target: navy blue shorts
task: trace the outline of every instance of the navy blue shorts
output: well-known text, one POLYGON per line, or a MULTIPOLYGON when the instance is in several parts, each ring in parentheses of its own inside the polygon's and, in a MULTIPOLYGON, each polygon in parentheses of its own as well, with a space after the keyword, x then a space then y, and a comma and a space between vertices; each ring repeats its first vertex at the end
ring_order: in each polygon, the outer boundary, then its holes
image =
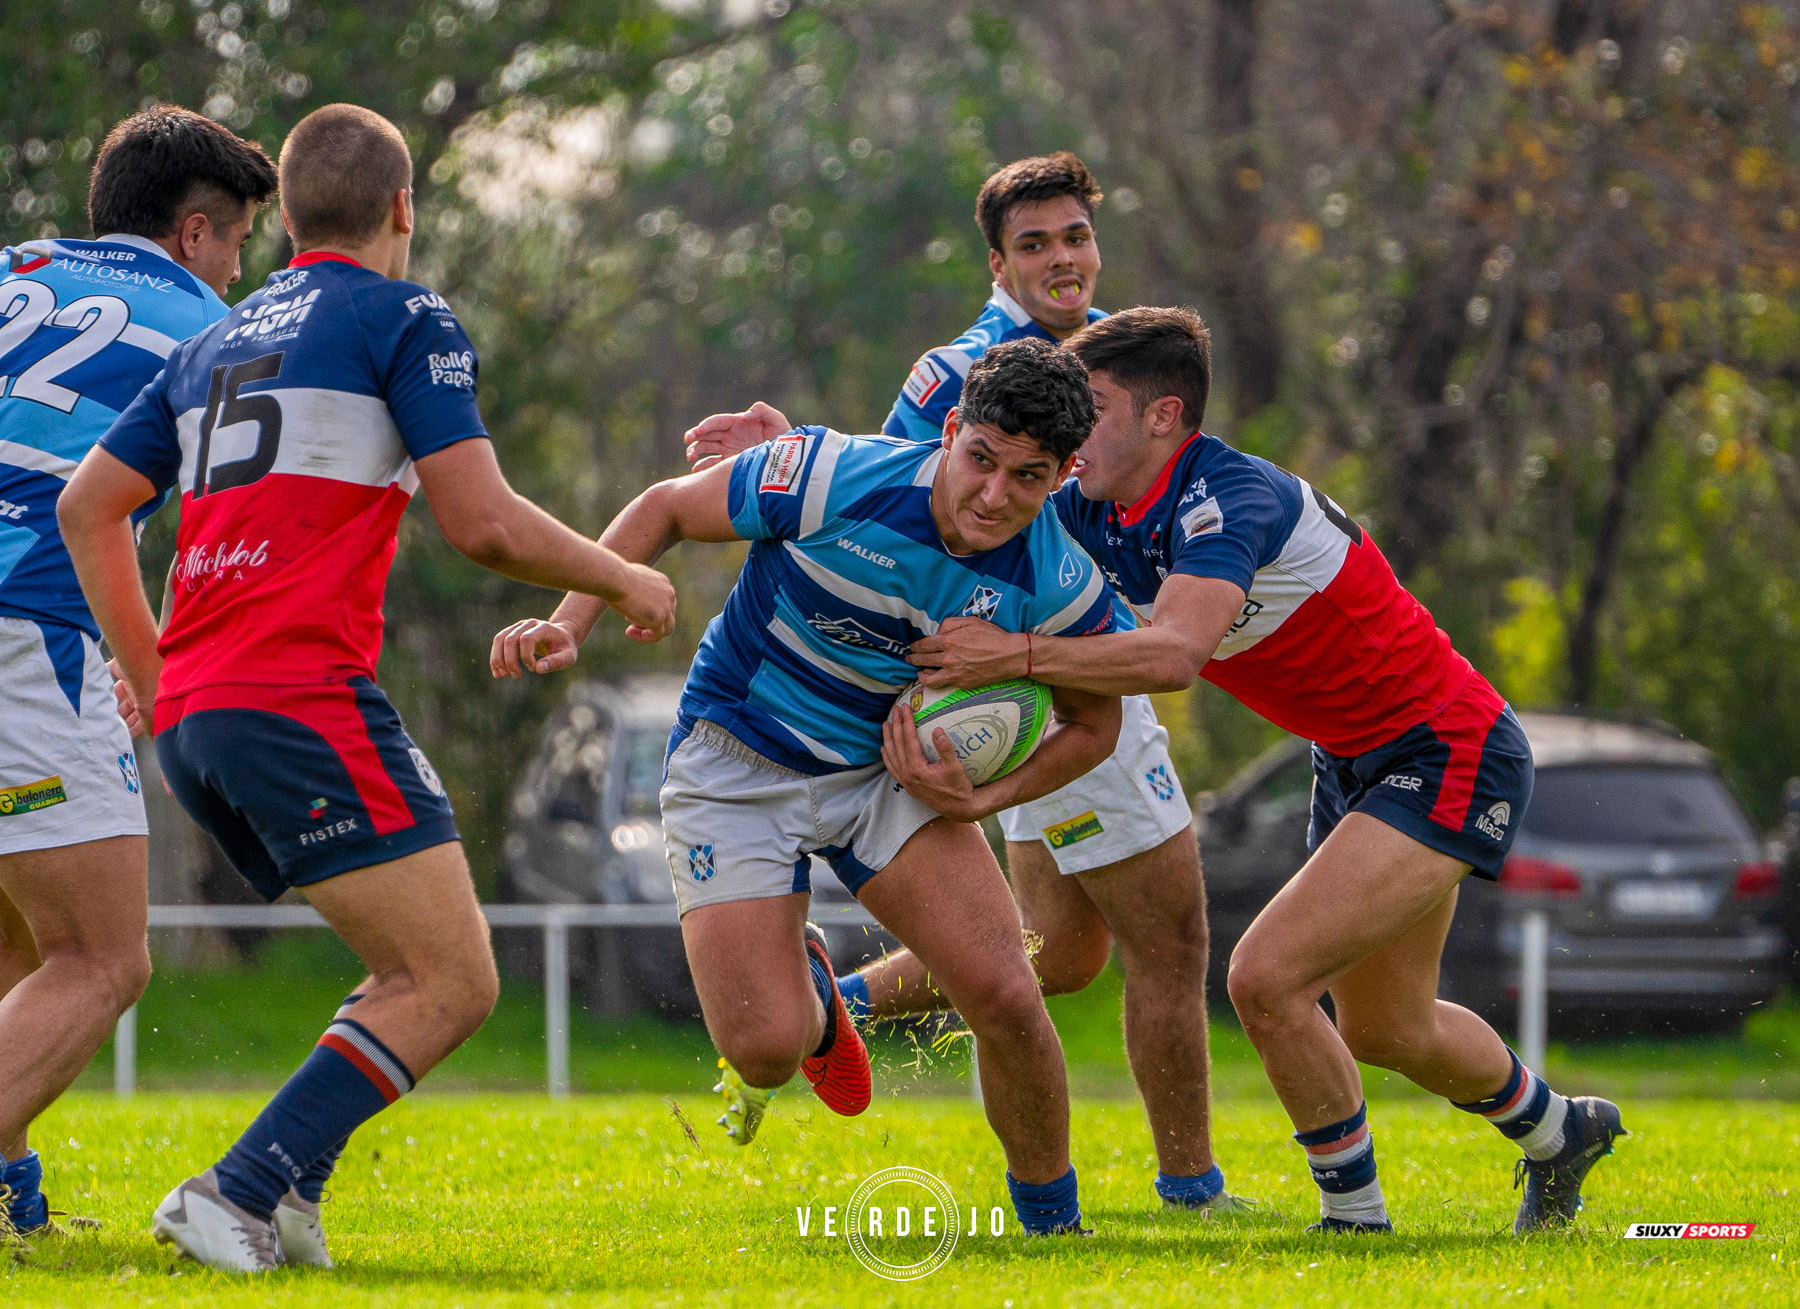
POLYGON ((346 682, 303 686, 226 685, 203 688, 157 702, 155 747, 162 774, 187 813, 216 839, 233 865, 266 900, 273 901, 291 887, 303 886, 459 839, 450 805, 436 772, 406 732, 396 711, 371 680, 359 677, 346 682))
POLYGON ((1313 745, 1314 782, 1308 843, 1315 850, 1349 811, 1365 812, 1433 849, 1470 864, 1477 876, 1496 881, 1533 790, 1534 768, 1530 747, 1516 716, 1492 688, 1477 677, 1476 684, 1434 718, 1365 753, 1351 757, 1338 756, 1313 745))

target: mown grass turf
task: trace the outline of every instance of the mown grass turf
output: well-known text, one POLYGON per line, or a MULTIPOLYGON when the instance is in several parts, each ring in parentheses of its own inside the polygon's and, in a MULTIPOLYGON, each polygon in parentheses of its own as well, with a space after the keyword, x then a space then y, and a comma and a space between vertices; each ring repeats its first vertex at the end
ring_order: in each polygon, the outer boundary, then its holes
POLYGON ((530 1096, 411 1096, 355 1136, 326 1206, 338 1271, 284 1270, 255 1285, 178 1262, 146 1234, 150 1210, 169 1186, 214 1160, 260 1103, 245 1095, 69 1096, 42 1119, 35 1135, 54 1200, 105 1221, 102 1230, 46 1239, 0 1283, 9 1303, 99 1306, 130 1303, 441 1305, 573 1303, 802 1305, 1283 1304, 1318 1303, 1764 1305, 1794 1303, 1800 1224, 1790 1186, 1800 1147, 1800 1108, 1781 1104, 1665 1101, 1624 1106, 1632 1136, 1591 1178, 1589 1207, 1572 1234, 1518 1241, 1510 1236, 1512 1149, 1488 1127, 1441 1105, 1410 1100, 1373 1103, 1383 1182, 1400 1231, 1394 1239, 1322 1239, 1301 1234, 1317 1203, 1281 1113, 1265 1101, 1219 1104, 1218 1147, 1234 1189, 1265 1202, 1254 1218, 1211 1222, 1154 1206, 1149 1143, 1140 1113, 1132 1104, 1080 1102, 1075 1110, 1075 1154, 1093 1240, 1026 1241, 1009 1222, 1004 1237, 964 1235, 947 1266, 918 1284, 885 1283, 857 1265, 845 1240, 821 1235, 822 1207, 846 1204, 858 1180, 880 1167, 911 1163, 947 1181, 962 1208, 1006 1206, 1001 1157, 976 1105, 951 1098, 881 1098, 861 1120, 839 1120, 790 1087, 758 1141, 744 1152, 717 1137, 710 1097, 603 1096, 556 1103, 530 1096), (1621 1241, 1632 1220, 1756 1221, 1749 1241, 1621 1241), (795 1208, 812 1208, 811 1236, 798 1235, 795 1208), (676 1109, 700 1135, 691 1142, 676 1109))

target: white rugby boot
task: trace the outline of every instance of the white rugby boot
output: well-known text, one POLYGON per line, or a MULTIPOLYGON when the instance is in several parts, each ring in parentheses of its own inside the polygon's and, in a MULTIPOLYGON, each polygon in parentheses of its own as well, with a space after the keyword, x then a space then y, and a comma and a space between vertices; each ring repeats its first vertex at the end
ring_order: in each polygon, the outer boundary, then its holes
POLYGON ((173 1243, 186 1256, 208 1266, 227 1271, 257 1273, 273 1271, 281 1262, 280 1239, 274 1221, 260 1219, 224 1197, 219 1190, 214 1170, 210 1169, 180 1184, 157 1206, 151 1230, 158 1243, 173 1243))
POLYGON ((284 1195, 274 1211, 274 1220, 278 1233, 282 1261, 287 1265, 332 1268, 334 1264, 329 1254, 320 1216, 321 1211, 319 1203, 307 1201, 291 1188, 284 1195))

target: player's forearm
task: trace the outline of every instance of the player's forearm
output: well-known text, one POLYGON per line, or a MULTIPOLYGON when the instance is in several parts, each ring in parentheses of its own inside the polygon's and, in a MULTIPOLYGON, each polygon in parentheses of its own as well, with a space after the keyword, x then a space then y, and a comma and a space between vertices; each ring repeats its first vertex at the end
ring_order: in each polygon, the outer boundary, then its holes
POLYGON ((130 683, 148 705, 160 673, 161 659, 157 652, 158 627, 147 597, 137 563, 135 535, 128 520, 94 524, 77 515, 64 515, 63 537, 91 612, 130 683))
POLYGON ((628 565, 613 552, 585 538, 523 498, 513 495, 510 503, 475 540, 458 543, 463 553, 483 566, 517 580, 552 589, 564 589, 606 599, 617 598, 623 590, 628 565))
MULTIPOLYGON (((1210 653, 1200 654, 1187 636, 1177 630, 1148 627, 1127 632, 1064 638, 1032 637, 1029 676, 1046 684, 1114 696, 1169 692, 1187 689, 1199 675, 1210 653)), ((1017 675, 1025 675, 1022 657, 1017 675)))
POLYGON ((1046 796, 1093 770, 1115 751, 1121 722, 1121 704, 1116 696, 1097 696, 1073 711, 1059 704, 1057 718, 1036 751, 1024 764, 1005 776, 974 791, 986 815, 1046 796))
MULTIPOLYGON (((668 496, 662 489, 668 483, 658 483, 635 498, 602 533, 599 544, 627 563, 651 565, 683 538, 668 496)), ((578 645, 585 641, 607 606, 603 601, 590 594, 570 591, 552 614, 550 621, 569 627, 578 645)))

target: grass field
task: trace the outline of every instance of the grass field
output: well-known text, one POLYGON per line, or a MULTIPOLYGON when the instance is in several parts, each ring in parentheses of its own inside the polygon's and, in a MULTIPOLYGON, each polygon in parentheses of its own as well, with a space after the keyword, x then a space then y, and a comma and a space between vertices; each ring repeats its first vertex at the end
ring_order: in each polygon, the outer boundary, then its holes
POLYGON ((1589 1207, 1574 1234, 1519 1241, 1506 1234, 1513 1205, 1510 1150, 1490 1128, 1437 1105, 1411 1101, 1373 1104, 1385 1185, 1401 1233, 1392 1240, 1325 1240, 1300 1233, 1316 1204, 1299 1155, 1271 1104, 1222 1105, 1219 1147, 1236 1189, 1265 1202, 1254 1218, 1208 1222, 1153 1206, 1147 1133, 1133 1105, 1082 1101, 1075 1112, 1075 1154, 1093 1240, 1026 1241, 1009 1222, 1001 1237, 963 1235, 947 1265, 920 1283, 890 1284, 858 1266, 845 1240, 821 1234, 822 1207, 845 1205, 859 1179, 886 1165, 913 1164, 946 1181, 962 1210, 1006 1205, 999 1152, 972 1102, 928 1097, 879 1101, 864 1118, 846 1123, 791 1090, 756 1144, 742 1152, 713 1135, 708 1097, 604 1096, 556 1104, 534 1097, 413 1096, 355 1137, 333 1186, 326 1217, 340 1268, 331 1273, 284 1269, 256 1287, 176 1260, 146 1235, 149 1212, 166 1188, 218 1155, 258 1103, 246 1095, 146 1096, 128 1104, 85 1093, 66 1098, 40 1125, 53 1197, 105 1226, 45 1240, 0 1283, 14 1304, 230 1303, 384 1305, 593 1303, 1081 1305, 1359 1303, 1503 1304, 1781 1304, 1795 1301, 1800 1222, 1789 1186, 1800 1147, 1800 1109, 1779 1104, 1666 1101, 1626 1107, 1634 1136, 1594 1173, 1589 1207), (1756 1221, 1749 1241, 1621 1241, 1627 1221, 1756 1221), (799 1235, 795 1209, 811 1206, 810 1236, 799 1235), (700 1142, 690 1141, 676 1110, 694 1123, 700 1142))

